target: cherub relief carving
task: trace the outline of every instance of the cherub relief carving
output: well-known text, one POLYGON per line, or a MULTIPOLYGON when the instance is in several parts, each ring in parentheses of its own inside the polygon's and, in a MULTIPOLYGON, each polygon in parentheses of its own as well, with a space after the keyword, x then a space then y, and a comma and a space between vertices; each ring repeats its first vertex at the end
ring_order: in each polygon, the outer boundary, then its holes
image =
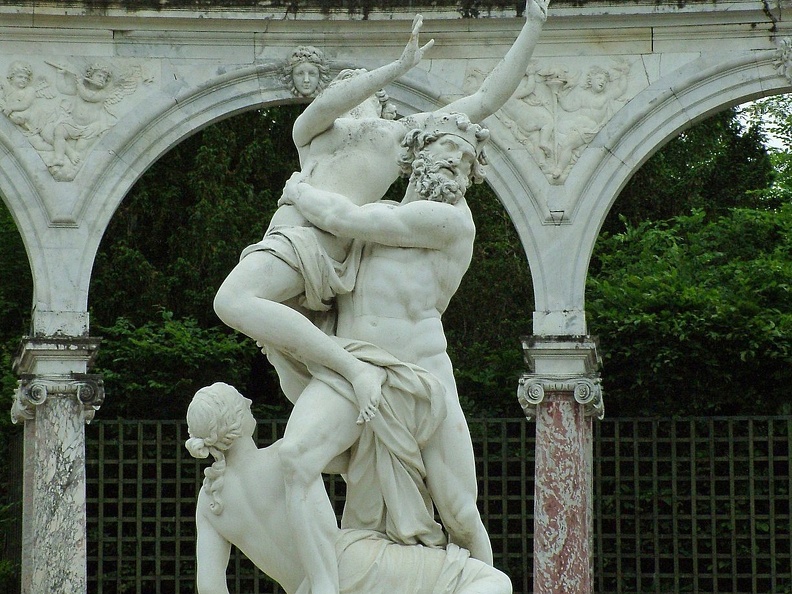
POLYGON ((541 68, 535 63, 531 64, 515 94, 499 113, 500 120, 513 131, 517 140, 528 147, 542 170, 553 184, 562 184, 583 150, 625 101, 630 65, 625 62, 618 62, 611 67, 592 66, 586 71, 574 72, 560 66, 541 68))
POLYGON ((110 108, 135 91, 142 77, 140 68, 136 66, 114 72, 105 64, 97 63, 89 65, 81 75, 66 66, 47 62, 57 70, 56 84, 61 93, 70 97, 61 102, 57 119, 52 138, 53 157, 48 163, 48 168, 55 178, 61 180, 72 180, 80 167, 84 157, 92 145, 110 128, 116 123, 117 117, 110 108))
POLYGON ((15 61, 9 66, 6 82, 0 81, 0 86, 2 93, 0 100, 0 108, 7 117, 22 130, 36 150, 50 150, 52 146, 43 139, 42 134, 47 134, 46 130, 51 128, 55 117, 53 111, 46 100, 55 99, 55 93, 47 79, 41 76, 34 79, 34 74, 31 65, 25 62, 15 61))
POLYGON ((135 92, 143 79, 139 65, 114 69, 107 65, 99 63, 88 65, 80 75, 74 67, 47 62, 56 72, 54 89, 45 75, 36 77, 31 64, 16 61, 9 66, 6 82, 2 84, 2 111, 28 138, 32 146, 38 151, 52 176, 59 181, 70 181, 74 179, 91 147, 118 119, 112 108, 123 99, 135 92))

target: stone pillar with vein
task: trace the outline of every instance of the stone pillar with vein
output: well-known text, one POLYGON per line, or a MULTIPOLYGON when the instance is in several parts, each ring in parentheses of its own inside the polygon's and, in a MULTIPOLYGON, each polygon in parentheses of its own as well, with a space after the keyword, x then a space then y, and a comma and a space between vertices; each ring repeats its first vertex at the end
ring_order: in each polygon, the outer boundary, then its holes
POLYGON ((593 418, 602 418, 604 412, 599 378, 596 371, 600 364, 594 341, 589 337, 547 337, 533 336, 524 339, 523 344, 526 360, 532 372, 522 375, 518 391, 518 398, 527 418, 536 420, 533 590, 535 594, 590 594, 592 590, 592 486, 593 418))
POLYGON ((11 413, 14 423, 24 422, 23 534, 22 553, 22 594, 61 592, 72 594, 87 593, 85 462, 85 424, 91 420, 103 401, 104 393, 101 378, 86 373, 98 347, 98 338, 45 337, 24 339, 13 366, 20 378, 11 413))

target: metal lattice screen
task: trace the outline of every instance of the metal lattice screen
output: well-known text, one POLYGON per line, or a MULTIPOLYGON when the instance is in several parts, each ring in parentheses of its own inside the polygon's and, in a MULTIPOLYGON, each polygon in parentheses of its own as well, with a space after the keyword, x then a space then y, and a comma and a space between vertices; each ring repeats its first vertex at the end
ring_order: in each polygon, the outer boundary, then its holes
MULTIPOLYGON (((683 592, 745 594, 792 592, 792 417, 666 420, 605 420, 595 424, 594 545, 594 591, 600 594, 669 594, 683 592)), ((206 462, 193 460, 182 446, 187 436, 183 422, 120 422, 102 421, 88 427, 89 593, 181 594, 194 592, 194 505, 206 462)), ((478 456, 481 508, 493 542, 497 566, 511 575, 516 593, 531 593, 534 427, 524 420, 472 420, 471 431, 478 456)), ((233 555, 229 570, 231 592, 272 593, 281 591, 241 556, 233 555)), ((284 422, 274 421, 259 424, 258 442, 265 446, 282 434, 284 422)), ((339 512, 343 501, 343 481, 328 479, 328 488, 339 512)))
POLYGON ((653 421, 613 421, 601 423, 595 443, 595 571, 597 592, 642 593, 756 593, 779 594, 792 592, 792 570, 790 566, 792 543, 792 439, 792 418, 726 418, 653 421))

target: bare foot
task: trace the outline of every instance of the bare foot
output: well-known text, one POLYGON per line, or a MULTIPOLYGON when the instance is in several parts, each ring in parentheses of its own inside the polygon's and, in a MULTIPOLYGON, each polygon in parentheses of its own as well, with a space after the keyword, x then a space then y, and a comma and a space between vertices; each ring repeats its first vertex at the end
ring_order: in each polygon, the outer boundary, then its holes
POLYGON ((355 375, 352 385, 357 399, 361 407, 357 422, 358 424, 362 424, 373 419, 377 412, 382 396, 382 387, 386 379, 387 375, 384 369, 377 367, 373 365, 365 364, 365 368, 355 375))

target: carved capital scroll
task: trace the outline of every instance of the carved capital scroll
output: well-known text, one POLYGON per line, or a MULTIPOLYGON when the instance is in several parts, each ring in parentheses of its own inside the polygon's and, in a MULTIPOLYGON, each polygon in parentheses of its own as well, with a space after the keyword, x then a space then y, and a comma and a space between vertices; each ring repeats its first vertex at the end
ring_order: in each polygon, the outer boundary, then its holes
POLYGON ((518 400, 527 419, 535 419, 537 415, 537 408, 544 401, 546 393, 552 392, 571 393, 575 401, 584 406, 586 415, 600 419, 604 418, 604 404, 602 396, 601 379, 594 375, 584 377, 578 376, 548 376, 542 377, 535 374, 525 374, 520 378, 517 392, 518 400))
POLYGON ((93 374, 73 374, 72 378, 64 378, 50 379, 31 375, 22 377, 15 392, 11 413, 12 420, 15 424, 27 420, 35 418, 36 408, 51 398, 74 398, 81 404, 85 422, 90 423, 93 419, 97 410, 101 407, 105 396, 103 381, 101 376, 93 374))
POLYGON ((84 420, 89 423, 102 404, 105 396, 101 375, 84 373, 91 365, 97 353, 101 339, 93 337, 38 336, 24 338, 12 366, 19 377, 18 387, 15 392, 11 415, 14 423, 35 418, 36 408, 53 398, 75 398, 82 408, 84 420))
POLYGON ((520 378, 517 393, 519 403, 528 419, 537 419, 537 408, 545 401, 545 397, 547 393, 566 394, 584 407, 585 415, 602 419, 604 414, 601 380, 597 371, 601 364, 597 351, 596 340, 589 336, 550 336, 535 335, 522 338, 525 358, 530 370, 520 378))

